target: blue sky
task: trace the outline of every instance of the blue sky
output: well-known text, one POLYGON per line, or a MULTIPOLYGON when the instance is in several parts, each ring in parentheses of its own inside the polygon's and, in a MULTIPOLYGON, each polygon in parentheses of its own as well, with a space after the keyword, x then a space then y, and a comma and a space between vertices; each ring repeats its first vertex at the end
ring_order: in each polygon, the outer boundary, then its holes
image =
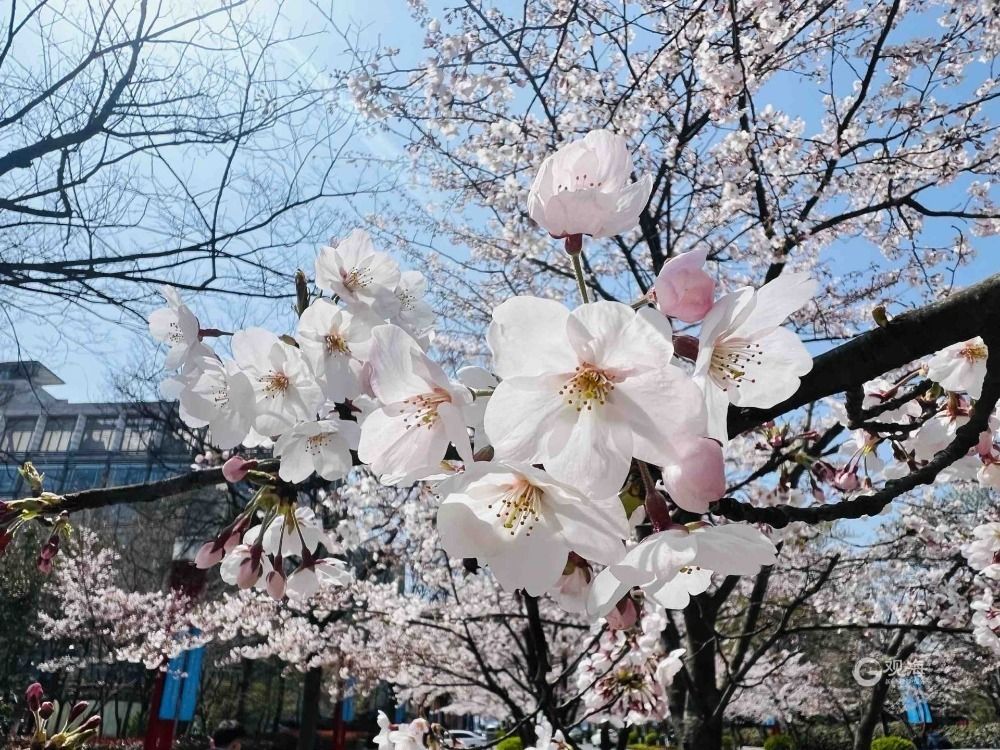
MULTIPOLYGON (((20 353, 0 343, 0 359, 32 358, 41 360, 67 383, 51 390, 56 396, 76 401, 101 400, 114 397, 110 379, 113 372, 152 355, 153 348, 138 321, 113 319, 108 321, 93 320, 82 335, 74 329, 68 336, 56 326, 19 326, 20 353)), ((400 47, 406 58, 416 59, 422 56, 423 32, 410 17, 404 1, 366 2, 359 0, 334 0, 338 21, 359 29, 361 46, 378 44, 400 47)), ((293 324, 289 310, 268 305, 254 305, 246 309, 233 310, 232 303, 213 302, 207 310, 196 301, 195 308, 210 325, 224 319, 244 325, 266 323, 279 327, 293 324)), ((813 128, 819 113, 816 104, 818 97, 797 96, 795 88, 779 85, 767 86, 756 98, 758 107, 767 103, 805 118, 809 129, 813 128)), ((313 60, 317 70, 336 67, 344 42, 330 36, 319 36, 301 41, 297 54, 299 61, 313 60)), ((975 241, 980 250, 978 259, 958 273, 956 279, 959 286, 970 283, 1000 269, 995 239, 980 239, 975 241)), ((863 243, 837 243, 827 251, 836 259, 836 268, 844 272, 866 267, 878 257, 877 250, 863 243)), ((401 153, 390 137, 376 133, 363 135, 363 146, 376 156, 393 157, 401 153)), ((312 28, 313 17, 305 2, 286 5, 289 28, 312 28)), ((929 33, 933 18, 917 20, 912 29, 914 34, 929 33)), ((301 248, 297 259, 307 267, 315 248, 301 248)), ((962 200, 961 185, 947 189, 955 192, 955 202, 962 200)), ((942 240, 949 230, 943 226, 942 240)))

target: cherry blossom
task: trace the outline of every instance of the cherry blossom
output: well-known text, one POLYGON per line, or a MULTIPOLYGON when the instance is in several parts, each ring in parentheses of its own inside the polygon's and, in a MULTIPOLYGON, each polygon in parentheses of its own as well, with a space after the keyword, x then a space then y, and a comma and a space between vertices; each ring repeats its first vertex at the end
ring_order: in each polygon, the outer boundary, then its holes
POLYGON ((385 317, 418 339, 427 333, 434 323, 435 314, 424 298, 426 290, 426 280, 423 274, 414 270, 406 270, 401 272, 400 279, 393 292, 396 302, 391 311, 385 317))
POLYGON ((212 351, 201 342, 201 329, 199 321, 192 311, 184 304, 176 290, 171 287, 164 287, 161 293, 167 303, 167 307, 154 310, 149 317, 149 330, 153 338, 168 345, 169 350, 164 361, 164 368, 171 370, 181 368, 190 358, 210 356, 212 351))
POLYGON ((224 449, 235 447, 245 440, 256 417, 256 401, 253 385, 245 372, 233 360, 221 361, 213 357, 206 357, 201 360, 193 377, 188 381, 171 381, 178 386, 181 416, 188 425, 194 427, 208 426, 210 442, 217 447, 224 449))
POLYGON ((400 269, 394 260, 385 253, 376 251, 368 232, 356 228, 347 237, 334 247, 324 247, 316 260, 316 282, 319 287, 333 293, 351 307, 379 307, 381 316, 388 310, 394 312, 398 305, 394 292, 401 279, 400 269))
POLYGON ((543 161, 528 194, 528 212, 531 218, 554 237, 584 234, 596 237, 607 237, 627 231, 638 225, 638 216, 648 200, 652 187, 652 175, 646 175, 637 182, 629 183, 632 164, 625 139, 606 130, 592 130, 583 138, 562 147, 543 161))
POLYGON ((244 543, 236 546, 228 553, 222 563, 220 570, 220 575, 225 582, 243 589, 256 586, 262 588, 265 584, 265 578, 273 569, 263 549, 260 545, 244 543))
MULTIPOLYGON (((269 554, 287 556, 292 555, 303 556, 303 553, 313 553, 321 542, 325 542, 326 538, 320 520, 311 508, 303 506, 293 507, 285 505, 275 519, 263 529, 262 542, 263 549, 269 554)), ((244 541, 258 538, 261 527, 256 525, 247 532, 244 541)))
POLYGON ((281 458, 279 476, 286 481, 296 483, 304 481, 314 472, 325 479, 332 480, 343 478, 350 471, 353 463, 350 451, 357 448, 360 437, 360 428, 356 422, 340 420, 322 420, 313 422, 301 422, 282 434, 275 444, 274 453, 281 458))
POLYGON ((363 312, 353 313, 339 307, 326 299, 321 298, 314 301, 302 314, 299 319, 296 339, 317 377, 327 399, 333 401, 340 401, 360 395, 362 391, 361 372, 366 353, 365 349, 370 337, 372 322, 363 312))
POLYGON ((449 441, 465 461, 472 462, 471 446, 461 410, 473 400, 468 389, 452 382, 438 365, 427 357, 417 343, 402 328, 384 324, 373 329, 370 355, 372 390, 383 406, 367 416, 361 427, 359 455, 386 484, 401 482, 406 476, 416 480, 439 472, 449 441))
POLYGON ((970 566, 990 578, 1000 580, 1000 522, 990 522, 976 527, 972 533, 974 540, 967 544, 962 551, 967 559, 970 566))
POLYGON ((312 558, 302 564, 288 576, 287 583, 285 589, 288 596, 307 599, 315 595, 324 586, 343 586, 349 584, 354 578, 343 561, 332 557, 322 558, 312 558))
POLYGON ((988 355, 988 349, 981 336, 952 345, 940 351, 929 360, 927 370, 928 377, 950 391, 965 392, 975 400, 980 397, 984 378, 986 373, 986 362, 988 355))
POLYGON ((767 538, 753 527, 742 524, 727 524, 722 526, 677 527, 651 535, 631 549, 619 563, 609 566, 597 576, 591 589, 587 609, 592 616, 603 616, 633 587, 638 586, 654 601, 666 608, 682 608, 687 605, 689 596, 707 590, 711 572, 727 575, 754 575, 763 566, 775 564, 776 548, 767 538))
POLYGON ((463 474, 442 483, 437 490, 444 497, 438 515, 438 528, 444 548, 454 557, 474 557, 489 565, 497 579, 506 590, 524 589, 532 594, 541 595, 554 586, 563 574, 570 550, 585 558, 606 564, 617 562, 624 553, 623 540, 628 531, 624 510, 616 496, 601 499, 585 497, 572 487, 558 482, 542 471, 528 465, 494 462, 472 464, 463 474))
POLYGON ((772 406, 791 396, 798 387, 801 376, 811 369, 813 360, 795 333, 779 326, 787 317, 807 303, 815 294, 817 283, 802 273, 785 273, 758 290, 743 288, 719 298, 704 319, 699 337, 700 343, 694 376, 704 390, 709 422, 709 435, 722 441, 728 440, 726 419, 729 405, 761 407, 772 406))
POLYGON ((595 302, 570 311, 556 302, 531 297, 513 297, 496 308, 487 337, 493 356, 494 371, 502 380, 490 398, 485 415, 485 430, 499 456, 527 463, 542 463, 557 480, 572 483, 596 495, 618 492, 625 479, 633 456, 663 466, 671 465, 680 457, 676 442, 701 434, 705 428, 702 399, 692 380, 671 362, 673 355, 670 326, 664 317, 649 308, 635 312, 621 303, 595 302))
POLYGON ((300 350, 282 341, 274 334, 262 328, 253 328, 235 332, 232 341, 234 358, 252 384, 256 402, 254 428, 263 435, 275 436, 293 425, 296 421, 314 419, 323 398, 323 393, 311 368, 300 350))

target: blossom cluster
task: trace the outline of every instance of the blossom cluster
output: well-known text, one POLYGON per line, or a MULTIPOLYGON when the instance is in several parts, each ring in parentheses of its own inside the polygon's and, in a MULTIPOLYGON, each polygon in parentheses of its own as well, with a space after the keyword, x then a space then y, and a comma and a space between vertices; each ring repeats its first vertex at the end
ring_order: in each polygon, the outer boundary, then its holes
MULTIPOLYGON (((594 617, 628 608, 629 590, 638 585, 663 606, 680 607, 710 584, 711 573, 750 574, 775 561, 775 547, 752 526, 677 523, 671 514, 678 510, 704 515, 725 490, 724 457, 729 406, 768 407, 792 395, 812 361, 796 334, 782 326, 787 317, 808 303, 817 286, 806 274, 787 272, 758 290, 747 287, 716 297, 714 280, 704 267, 707 251, 692 251, 665 262, 650 293, 633 305, 591 299, 581 282, 582 304, 570 310, 555 299, 514 295, 494 308, 487 334, 491 367, 463 367, 454 379, 430 356, 433 319, 421 298, 422 278, 375 248, 366 232, 357 229, 339 243, 322 249, 315 262, 316 297, 300 301, 298 326, 292 335, 255 328, 233 332, 229 359, 205 344, 225 332, 206 328, 174 293, 167 291, 168 306, 151 316, 151 333, 168 346, 167 365, 176 371, 164 388, 179 399, 181 416, 190 427, 207 427, 209 440, 221 449, 272 445, 279 464, 276 477, 240 455, 229 459, 223 472, 229 481, 245 479, 260 487, 242 513, 197 555, 202 567, 222 561, 223 578, 244 588, 260 586, 276 597, 313 594, 323 582, 344 583, 349 577, 340 562, 315 550, 337 550, 311 511, 296 507, 296 486, 315 474, 328 481, 346 477, 356 456, 387 486, 428 481, 442 499, 436 525, 449 555, 480 560, 507 591, 522 589, 533 595, 588 589, 583 608, 594 617), (631 529, 619 492, 637 476, 643 481, 645 512, 657 533, 630 549, 631 529), (674 335, 671 320, 701 324, 698 337, 674 335), (288 558, 300 560, 286 577, 288 558)), ((541 164, 527 207, 538 225, 563 242, 578 271, 584 235, 604 238, 636 224, 652 187, 648 177, 631 183, 632 163, 625 139, 607 131, 595 131, 553 153, 541 164)))
POLYGON ((662 608, 653 606, 645 609, 638 627, 630 630, 606 630, 603 634, 596 652, 582 660, 576 676, 578 690, 583 696, 587 714, 595 722, 606 721, 617 727, 641 725, 666 719, 669 715, 669 688, 676 674, 682 669, 684 649, 676 649, 664 654, 661 635, 667 624, 662 608))

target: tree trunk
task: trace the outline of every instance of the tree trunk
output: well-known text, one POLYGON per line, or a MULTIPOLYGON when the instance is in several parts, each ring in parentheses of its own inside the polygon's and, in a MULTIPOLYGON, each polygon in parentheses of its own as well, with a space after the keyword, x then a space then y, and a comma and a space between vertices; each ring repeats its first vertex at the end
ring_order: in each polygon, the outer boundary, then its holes
POLYGON ((243 659, 241 666, 241 675, 235 712, 236 719, 241 723, 245 725, 246 703, 249 690, 251 685, 252 675, 253 661, 248 659, 243 659))
POLYGON ((315 750, 317 741, 320 702, 322 685, 322 667, 313 667, 307 672, 303 681, 303 693, 299 727, 299 736, 297 750, 315 750))
POLYGON ((721 696, 716 677, 716 643, 714 627, 715 611, 708 596, 702 594, 692 599, 692 603, 683 611, 690 658, 686 667, 691 683, 689 688, 683 745, 685 750, 721 750, 723 729, 722 717, 723 713, 719 704, 721 696))
POLYGON ((280 724, 283 713, 284 706, 285 686, 285 677, 279 670, 278 679, 278 687, 275 712, 273 717, 272 728, 272 733, 277 734, 280 728, 280 724))

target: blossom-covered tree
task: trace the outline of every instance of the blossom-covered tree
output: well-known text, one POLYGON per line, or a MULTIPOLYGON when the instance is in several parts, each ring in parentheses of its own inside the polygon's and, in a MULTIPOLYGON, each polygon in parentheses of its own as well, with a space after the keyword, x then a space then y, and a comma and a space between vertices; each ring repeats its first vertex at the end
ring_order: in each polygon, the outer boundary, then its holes
MULTIPOLYGON (((416 7, 427 36, 426 59, 405 62, 396 50, 355 50, 357 66, 339 74, 361 112, 406 145, 425 189, 318 249, 313 270, 295 274, 296 317, 229 333, 200 318, 197 297, 166 289, 149 331, 164 349, 164 392, 178 401, 179 419, 229 456, 225 464, 139 487, 52 494, 29 464, 22 470, 34 493, 0 507, 0 539, 38 521, 52 526, 37 566, 55 569, 75 512, 118 502, 152 502, 179 490, 224 482, 249 486, 245 501, 195 558, 236 589, 184 614, 244 658, 273 658, 318 677, 339 695, 349 674, 365 689, 386 678, 414 706, 450 699, 454 708, 502 712, 528 740, 538 722, 545 745, 586 717, 622 724, 667 721, 686 748, 720 748, 726 715, 744 715, 760 691, 787 721, 808 716, 817 633, 875 634, 862 642, 897 661, 917 660, 943 642, 984 659, 997 651, 996 514, 958 499, 1000 483, 1000 275, 979 278, 975 244, 1000 226, 987 181, 1000 157, 987 109, 997 85, 976 62, 994 55, 1000 28, 987 8, 956 3, 631 5, 528 1, 516 16, 472 1, 438 19, 416 7), (763 104, 789 83, 815 92, 814 110, 763 104), (866 517, 874 542, 851 545, 847 520, 866 517), (929 37, 920 20, 930 13, 939 24, 929 37), (781 689, 781 679, 803 683, 803 693, 781 689), (426 203, 447 199, 446 213, 426 203)), ((891 690, 885 674, 868 692, 833 693, 858 750, 867 748, 891 690)), ((420 720, 380 735, 380 744, 411 747, 437 734, 420 720)), ((863 641, 845 636, 844 654, 863 641)))

